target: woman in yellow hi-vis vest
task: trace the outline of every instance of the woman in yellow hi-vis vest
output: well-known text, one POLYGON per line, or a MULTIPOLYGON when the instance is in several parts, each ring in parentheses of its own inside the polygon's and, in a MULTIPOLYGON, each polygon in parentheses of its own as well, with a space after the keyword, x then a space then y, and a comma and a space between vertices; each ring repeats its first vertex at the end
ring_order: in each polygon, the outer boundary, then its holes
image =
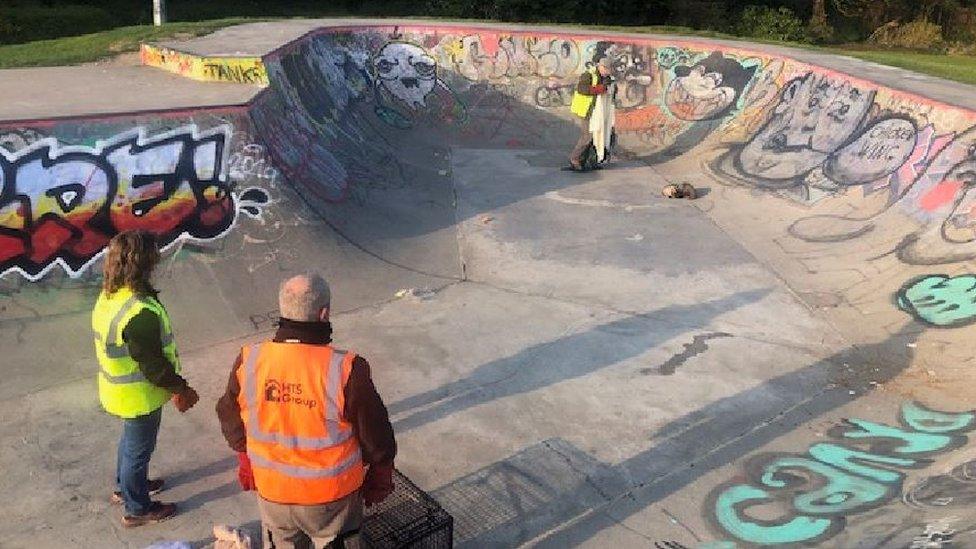
POLYGON ((105 411, 124 420, 117 456, 117 487, 112 496, 113 502, 124 504, 123 526, 137 526, 163 520, 175 514, 176 505, 152 501, 149 495, 162 489, 162 479, 148 480, 148 465, 156 444, 163 405, 171 399, 179 411, 184 412, 196 403, 198 395, 180 374, 180 362, 169 317, 150 281, 160 256, 155 237, 146 231, 128 231, 116 235, 110 242, 105 256, 103 286, 92 315, 95 349, 99 365, 98 382, 100 400, 105 411))
POLYGON ((612 69, 609 58, 604 57, 594 66, 587 69, 580 77, 573 95, 571 106, 571 111, 579 120, 581 131, 579 138, 570 155, 570 163, 572 170, 582 171, 581 157, 590 143, 592 138, 590 130, 590 119, 597 96, 607 93, 607 87, 611 80, 612 69))

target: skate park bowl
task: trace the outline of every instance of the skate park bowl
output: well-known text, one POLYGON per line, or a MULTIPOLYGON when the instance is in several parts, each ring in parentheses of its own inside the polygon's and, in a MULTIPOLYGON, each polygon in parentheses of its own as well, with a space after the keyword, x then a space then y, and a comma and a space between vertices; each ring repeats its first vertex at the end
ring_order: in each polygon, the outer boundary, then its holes
MULTIPOLYGON (((165 539, 205 540, 213 522, 256 525, 255 496, 241 492, 213 411, 241 345, 268 339, 275 329, 277 285, 286 277, 312 269, 331 280, 336 345, 366 356, 398 435, 398 467, 454 516, 454 544, 467 547, 908 547, 920 542, 976 546, 972 452, 972 324, 976 319, 976 114, 970 105, 925 93, 923 81, 881 82, 749 44, 701 39, 467 24, 330 22, 251 59, 193 74, 260 85, 246 104, 4 121, 0 125, 0 428, 1 546, 141 547, 165 539), (123 532, 109 500, 119 423, 98 408, 90 319, 106 244, 118 231, 149 229, 166 247, 155 281, 173 321, 186 376, 202 395, 201 403, 182 417, 168 408, 152 468, 170 487, 162 499, 180 502, 181 514, 164 524, 123 532), (569 110, 574 85, 587 64, 609 56, 616 81, 617 148, 608 167, 584 174, 564 170, 580 129, 569 110), (688 182, 700 191, 695 201, 668 200, 660 188, 688 182)), ((158 65, 194 67, 194 53, 147 48, 158 65)))

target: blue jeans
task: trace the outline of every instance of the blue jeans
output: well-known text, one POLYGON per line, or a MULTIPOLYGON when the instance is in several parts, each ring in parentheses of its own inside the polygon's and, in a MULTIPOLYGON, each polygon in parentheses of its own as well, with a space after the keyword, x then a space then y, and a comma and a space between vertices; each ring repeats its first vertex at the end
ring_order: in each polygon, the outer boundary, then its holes
POLYGON ((149 496, 148 479, 148 465, 155 447, 162 413, 162 407, 155 411, 135 418, 123 420, 123 429, 118 448, 117 467, 117 489, 122 493, 125 509, 125 514, 129 516, 146 514, 150 509, 151 503, 149 496))

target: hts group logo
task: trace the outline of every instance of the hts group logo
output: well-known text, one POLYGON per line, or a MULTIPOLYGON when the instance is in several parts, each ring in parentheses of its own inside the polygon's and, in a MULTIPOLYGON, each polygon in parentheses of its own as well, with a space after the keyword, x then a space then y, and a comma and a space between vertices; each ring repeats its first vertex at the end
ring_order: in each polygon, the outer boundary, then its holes
POLYGON ((317 407, 317 401, 313 398, 303 395, 302 383, 283 383, 273 379, 269 379, 265 382, 264 389, 264 400, 271 403, 297 405, 312 408, 317 407))

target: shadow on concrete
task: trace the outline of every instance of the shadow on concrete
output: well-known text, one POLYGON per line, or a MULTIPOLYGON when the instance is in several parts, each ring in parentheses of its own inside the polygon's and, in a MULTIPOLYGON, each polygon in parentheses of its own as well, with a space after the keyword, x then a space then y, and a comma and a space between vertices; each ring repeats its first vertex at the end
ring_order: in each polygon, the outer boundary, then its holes
POLYGON ((241 488, 236 479, 211 489, 200 492, 178 503, 181 512, 189 512, 197 509, 206 504, 234 496, 241 493, 241 488))
POLYGON ((762 289, 742 292, 723 298, 692 305, 673 305, 643 314, 627 316, 583 331, 529 347, 514 355, 496 360, 479 366, 465 378, 391 404, 388 408, 393 415, 410 413, 394 422, 394 430, 402 433, 491 401, 544 388, 554 384, 584 376, 638 355, 685 332, 696 330, 696 326, 704 326, 715 317, 760 300, 772 290, 762 289))
POLYGON ((169 475, 166 479, 166 484, 167 488, 193 482, 208 477, 221 474, 236 468, 237 464, 236 456, 230 456, 225 458, 187 470, 183 470, 169 475))
MULTIPOLYGON (((690 484, 708 472, 735 461, 809 421, 849 403, 873 389, 872 381, 882 383, 892 379, 909 365, 908 333, 895 335, 878 344, 850 348, 792 372, 765 381, 752 388, 710 404, 664 425, 654 436, 652 446, 617 465, 602 463, 561 439, 548 440, 436 490, 434 494, 456 518, 456 543, 462 547, 510 546, 534 540, 537 547, 574 547, 690 484)), ((702 542, 713 536, 712 532, 693 533, 702 542)))

